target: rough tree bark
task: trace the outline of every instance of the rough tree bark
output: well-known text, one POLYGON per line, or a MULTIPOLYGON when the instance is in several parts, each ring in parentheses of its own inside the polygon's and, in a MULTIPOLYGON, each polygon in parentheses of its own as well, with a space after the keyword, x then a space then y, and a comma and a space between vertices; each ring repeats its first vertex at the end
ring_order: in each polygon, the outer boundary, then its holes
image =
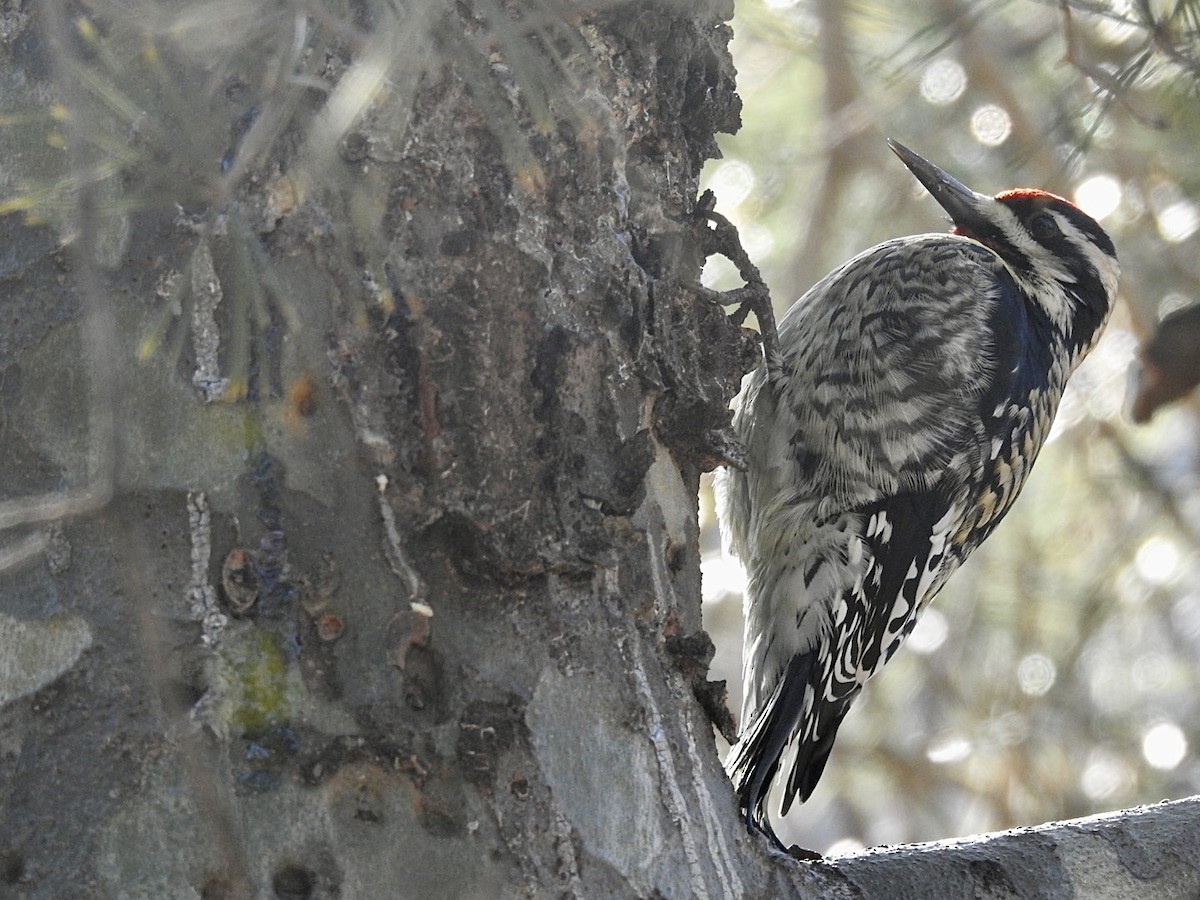
MULTIPOLYGON (((288 7, 248 7, 243 48, 226 57, 202 41, 169 54, 171 32, 146 12, 154 50, 108 65, 130 23, 79 20, 47 2, 40 23, 17 9, 4 20, 5 88, 31 107, 64 100, 76 173, 106 158, 112 118, 128 152, 117 177, 73 184, 75 210, 46 227, 2 219, 5 272, 0 358, 7 568, 0 592, 0 894, 16 897, 590 897, 888 896, 903 872, 912 896, 1036 896, 1041 878, 1006 876, 1028 853, 953 863, 964 851, 874 855, 808 867, 774 856, 742 830, 710 736, 720 691, 705 681, 710 646, 700 624, 696 505, 698 476, 726 455, 727 404, 756 346, 697 285, 703 253, 693 212, 700 166, 738 121, 724 1, 617 5, 564 15, 552 5, 351 6, 340 30, 313 12, 301 28, 288 7), (181 101, 187 79, 206 73, 218 89, 181 101), (372 84, 371 102, 354 107, 353 79, 372 84)), ((21 197, 16 164, 40 171, 43 132, 6 130, 8 195, 21 197)), ((1156 878, 1142 845, 1127 836, 1088 850, 1156 878)), ((1194 826, 1191 848, 1164 877, 1196 879, 1194 826)))

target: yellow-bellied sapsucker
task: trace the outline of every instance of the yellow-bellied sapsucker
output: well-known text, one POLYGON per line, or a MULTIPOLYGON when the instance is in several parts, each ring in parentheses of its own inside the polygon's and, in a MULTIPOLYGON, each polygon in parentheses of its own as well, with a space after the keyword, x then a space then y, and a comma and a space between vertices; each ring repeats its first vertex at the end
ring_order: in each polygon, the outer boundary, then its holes
POLYGON ((748 451, 745 470, 728 470, 717 483, 719 512, 728 542, 746 567, 743 707, 740 736, 726 763, 747 822, 778 842, 768 816, 767 797, 774 779, 783 773, 781 812, 810 796, 826 764, 838 727, 866 681, 886 663, 913 628, 921 611, 968 555, 992 532, 1018 495, 1051 425, 1068 377, 1097 341, 1114 301, 1119 269, 1113 243, 1099 224, 1067 200, 1039 190, 1014 190, 991 197, 974 192, 903 145, 888 143, 953 220, 952 232, 896 238, 865 251, 824 278, 791 307, 779 325, 777 346, 765 340, 766 362, 745 379, 733 422, 748 451))

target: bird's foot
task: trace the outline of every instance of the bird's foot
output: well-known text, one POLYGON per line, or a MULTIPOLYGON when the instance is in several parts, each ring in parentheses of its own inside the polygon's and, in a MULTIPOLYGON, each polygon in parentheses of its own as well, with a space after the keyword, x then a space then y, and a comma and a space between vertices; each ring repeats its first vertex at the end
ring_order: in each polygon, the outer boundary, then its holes
POLYGON ((752 311, 756 316, 762 341, 764 357, 769 369, 775 369, 778 356, 778 342, 773 308, 769 289, 743 247, 736 227, 723 215, 715 211, 715 196, 711 190, 706 190, 698 200, 692 217, 700 224, 700 245, 705 258, 714 255, 723 255, 733 263, 745 285, 723 292, 712 292, 715 300, 725 306, 738 306, 729 318, 739 327, 752 311))

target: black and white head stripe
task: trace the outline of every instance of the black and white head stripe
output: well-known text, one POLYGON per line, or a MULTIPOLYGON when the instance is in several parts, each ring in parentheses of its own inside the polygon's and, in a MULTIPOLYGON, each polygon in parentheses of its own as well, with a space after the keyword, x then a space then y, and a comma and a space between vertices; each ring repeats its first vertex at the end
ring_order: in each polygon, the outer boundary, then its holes
POLYGON ((1048 318, 1064 333, 1073 334, 1086 341, 1107 316, 1116 288, 1119 272, 1115 248, 1109 236, 1097 222, 1069 201, 1041 190, 1015 190, 1002 193, 981 204, 977 217, 968 223, 956 222, 955 233, 975 239, 998 254, 1027 293, 1040 301, 1048 318))
POLYGON ((1116 259, 1116 251, 1110 237, 1096 221, 1069 201, 1055 194, 1035 189, 1018 189, 1000 193, 994 199, 1012 209, 1021 221, 1030 224, 1036 215, 1043 212, 1051 213, 1060 223, 1064 217, 1089 242, 1095 245, 1108 256, 1116 259))

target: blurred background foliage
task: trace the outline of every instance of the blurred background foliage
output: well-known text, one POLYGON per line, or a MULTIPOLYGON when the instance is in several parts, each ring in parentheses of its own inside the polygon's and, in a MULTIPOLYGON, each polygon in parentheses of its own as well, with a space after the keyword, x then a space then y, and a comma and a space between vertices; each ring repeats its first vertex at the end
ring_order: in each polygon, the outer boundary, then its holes
MULTIPOLYGON (((984 193, 1032 185, 1070 197, 1109 229, 1124 265, 1121 298, 1105 337, 1075 377, 1033 475, 1005 524, 945 587, 907 644, 849 713, 818 791, 778 829, 782 839, 822 851, 955 836, 1111 810, 1200 792, 1200 585, 1200 404, 1194 396, 1159 410, 1147 425, 1133 425, 1127 412, 1136 357, 1161 317, 1200 298, 1200 166, 1200 2, 907 1, 886 4, 867 0, 739 0, 733 28, 745 127, 721 142, 725 157, 709 164, 704 177, 771 287, 778 315, 824 273, 862 249, 890 237, 946 228, 942 212, 885 146, 884 137, 896 137, 984 193)), ((729 679, 732 709, 740 707, 741 573, 735 561, 723 556, 707 485, 702 499, 706 622, 719 650, 711 677, 729 679)), ((706 268, 705 282, 720 289, 735 284, 723 259, 706 268)), ((1182 340, 1195 364, 1200 332, 1182 340)))

